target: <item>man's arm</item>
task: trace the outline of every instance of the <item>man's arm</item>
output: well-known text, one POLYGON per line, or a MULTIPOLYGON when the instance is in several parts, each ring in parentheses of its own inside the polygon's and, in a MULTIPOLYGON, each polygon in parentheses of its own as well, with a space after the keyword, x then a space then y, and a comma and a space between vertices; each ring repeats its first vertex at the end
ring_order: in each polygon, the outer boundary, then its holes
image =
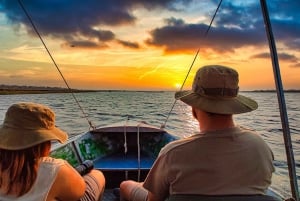
POLYGON ((154 195, 154 194, 148 191, 148 197, 147 201, 163 201, 165 200, 161 200, 154 195))

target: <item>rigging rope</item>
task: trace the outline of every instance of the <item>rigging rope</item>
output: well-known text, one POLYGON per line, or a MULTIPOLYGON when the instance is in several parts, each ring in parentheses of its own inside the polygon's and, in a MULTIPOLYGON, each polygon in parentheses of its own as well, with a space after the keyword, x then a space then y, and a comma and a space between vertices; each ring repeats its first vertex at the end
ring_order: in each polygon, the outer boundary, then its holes
POLYGON ((127 125, 129 118, 128 116, 124 125, 124 155, 126 155, 128 150, 127 143, 127 125))
MULTIPOLYGON (((192 68, 199 53, 200 49, 199 47, 196 53, 192 63, 182 84, 180 88, 180 92, 182 90, 187 79, 192 68)), ((207 36, 210 29, 217 13, 221 5, 222 1, 223 0, 220 0, 220 1, 214 14, 206 31, 204 35, 204 39, 207 36)), ((175 99, 172 105, 171 110, 170 110, 164 123, 164 124, 161 125, 161 128, 165 128, 167 122, 173 109, 174 109, 174 107, 177 101, 177 99, 175 99)))
POLYGON ((18 0, 19 4, 27 17, 32 26, 34 30, 38 36, 47 52, 53 63, 58 71, 64 82, 71 94, 78 106, 84 116, 88 122, 90 126, 90 129, 95 129, 95 127, 92 123, 88 118, 88 116, 84 111, 82 107, 74 94, 68 83, 62 73, 58 66, 49 50, 46 45, 40 34, 35 25, 31 17, 25 8, 21 0, 18 0))

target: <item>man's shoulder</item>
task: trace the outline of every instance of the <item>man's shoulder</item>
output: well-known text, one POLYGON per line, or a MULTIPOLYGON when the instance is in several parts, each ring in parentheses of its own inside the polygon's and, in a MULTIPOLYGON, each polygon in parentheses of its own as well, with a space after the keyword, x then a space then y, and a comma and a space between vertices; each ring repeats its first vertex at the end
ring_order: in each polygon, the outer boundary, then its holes
POLYGON ((257 139, 259 140, 263 140, 263 139, 259 133, 252 129, 240 126, 239 129, 238 133, 249 138, 257 139))
POLYGON ((186 146, 190 143, 194 142, 195 138, 196 137, 186 137, 188 138, 184 138, 177 140, 173 141, 164 146, 161 150, 160 155, 166 154, 170 152, 171 151, 178 149, 182 149, 181 148, 186 146))

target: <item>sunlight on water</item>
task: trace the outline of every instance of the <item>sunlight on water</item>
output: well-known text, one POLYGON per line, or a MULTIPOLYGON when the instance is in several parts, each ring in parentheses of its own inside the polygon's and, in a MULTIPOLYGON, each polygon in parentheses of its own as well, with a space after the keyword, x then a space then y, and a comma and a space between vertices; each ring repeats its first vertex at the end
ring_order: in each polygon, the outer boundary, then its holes
MULTIPOLYGON (((140 121, 144 121, 155 126, 160 127, 166 120, 168 114, 174 101, 174 92, 124 92, 109 92, 81 93, 75 94, 88 119, 95 125, 99 126, 117 122, 128 118, 140 121)), ((257 130, 273 150, 275 158, 276 173, 274 174, 272 187, 283 195, 288 196, 290 191, 287 166, 280 116, 276 93, 257 93, 249 92, 244 94, 258 101, 259 107, 256 111, 246 114, 236 115, 235 120, 237 124, 257 130)), ((74 100, 71 94, 37 94, 33 95, 0 95, 0 121, 2 122, 4 118, 5 112, 11 104, 24 101, 41 103, 50 106, 56 113, 56 125, 68 132, 70 136, 86 132, 89 128, 88 122, 74 100)), ((198 124, 193 118, 191 112, 191 108, 179 101, 178 100, 171 114, 165 128, 170 132, 181 137, 187 137, 198 131, 198 124)), ((300 129, 299 125, 300 119, 300 93, 286 93, 286 103, 289 116, 290 131, 292 136, 295 158, 297 169, 297 174, 300 175, 300 129)))

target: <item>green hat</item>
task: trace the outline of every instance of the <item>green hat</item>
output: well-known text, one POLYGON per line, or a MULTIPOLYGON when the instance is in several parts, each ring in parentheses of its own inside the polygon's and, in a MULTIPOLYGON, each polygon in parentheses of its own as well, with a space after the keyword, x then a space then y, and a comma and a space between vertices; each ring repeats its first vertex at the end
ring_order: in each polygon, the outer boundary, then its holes
POLYGON ((34 103, 27 102, 23 102, 14 104, 9 107, 6 113, 5 118, 3 123, 0 127, 0 148, 10 150, 18 150, 28 148, 33 146, 47 141, 56 140, 61 143, 65 143, 68 138, 67 132, 66 133, 55 126, 55 115, 53 111, 49 108, 43 105, 34 103))
POLYGON ((239 88, 238 84, 239 80, 237 71, 231 68, 225 66, 215 65, 210 65, 202 67, 198 70, 193 81, 192 90, 186 91, 180 91, 175 93, 175 98, 178 99, 191 106, 207 112, 219 114, 237 114, 249 112, 255 110, 258 106, 257 102, 248 97, 244 96, 238 94, 239 88))

